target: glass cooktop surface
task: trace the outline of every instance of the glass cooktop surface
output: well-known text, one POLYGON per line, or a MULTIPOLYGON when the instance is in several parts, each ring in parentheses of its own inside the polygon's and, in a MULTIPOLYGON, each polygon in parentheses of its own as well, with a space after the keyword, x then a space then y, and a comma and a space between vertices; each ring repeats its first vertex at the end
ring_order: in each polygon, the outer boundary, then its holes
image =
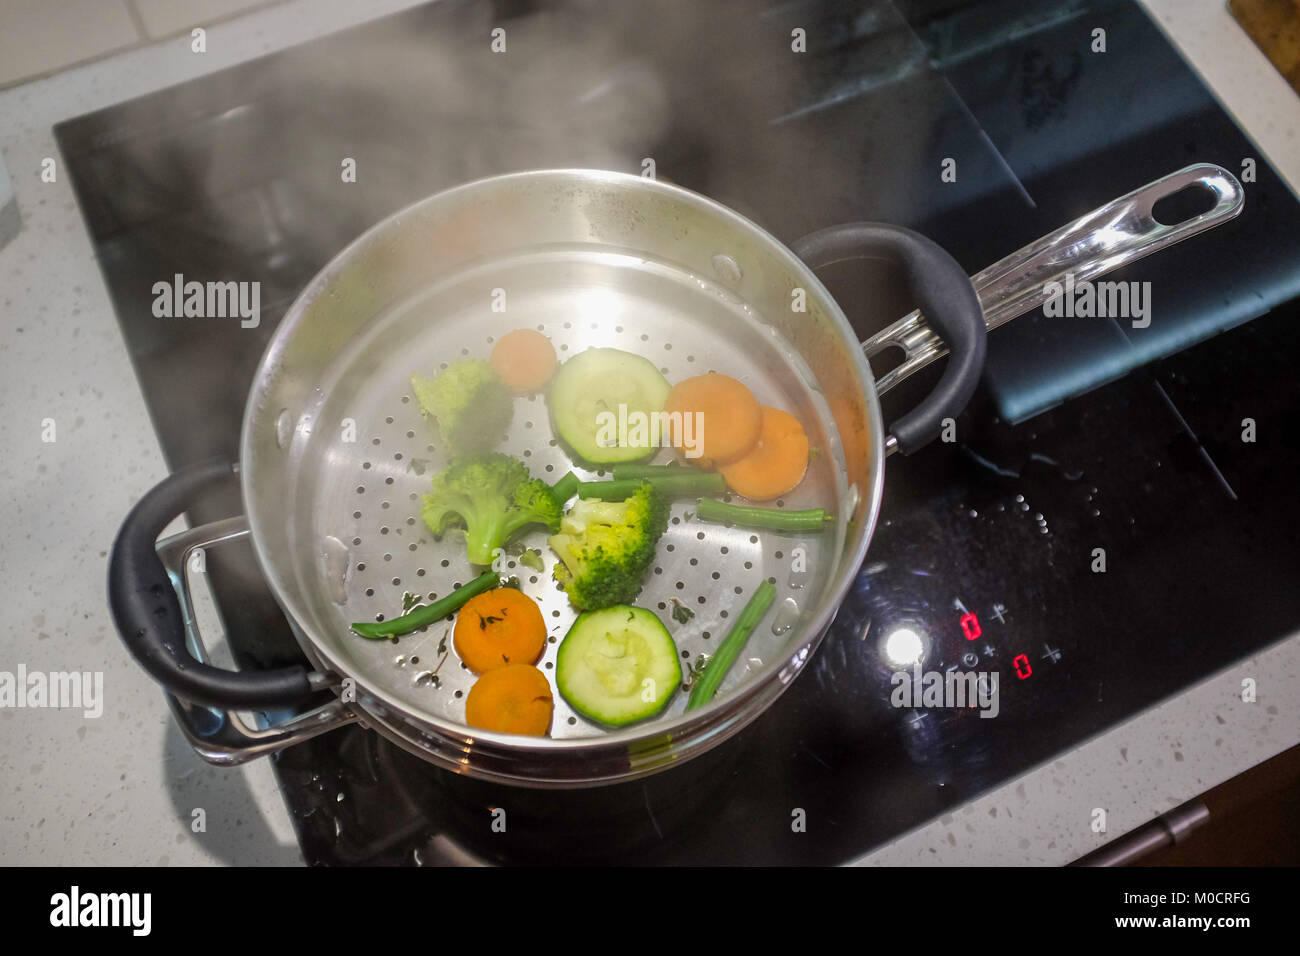
MULTIPOLYGON (((485 784, 441 771, 355 726, 311 740, 273 758, 308 863, 493 862, 842 863, 1071 747, 1300 626, 1297 383, 1300 205, 1136 3, 1115 0, 715 3, 478 3, 436 2, 62 124, 56 131, 166 458, 173 468, 216 455, 235 457, 245 397, 264 346, 295 295, 331 256, 383 215, 437 190, 493 173, 554 165, 638 170, 652 156, 658 175, 728 203, 787 242, 820 227, 857 218, 898 223, 931 235, 973 272, 1106 201, 1192 162, 1257 163, 1241 218, 1107 278, 1149 283, 1154 321, 1142 329, 1122 320, 1025 316, 991 334, 985 383, 958 424, 959 441, 888 461, 881 525, 829 636, 786 694, 743 734, 698 760, 638 782, 590 791, 538 792, 485 784), (261 282, 261 324, 156 318, 153 283, 176 275, 261 282), (922 648, 926 670, 998 672, 997 718, 969 709, 894 706, 890 676, 916 654, 922 648), (508 64, 484 41, 495 24, 508 28, 508 64), (509 832, 492 833, 488 807, 511 807, 509 832), (356 160, 357 182, 341 185, 340 158, 356 160)), ((302 659, 245 546, 210 554, 208 575, 239 666, 270 667, 302 659)), ((824 276, 863 338, 894 317, 855 293, 851 271, 824 276)), ((234 483, 192 509, 195 523, 240 512, 234 483)), ((887 397, 887 418, 907 408, 934 378, 923 374, 887 397)))

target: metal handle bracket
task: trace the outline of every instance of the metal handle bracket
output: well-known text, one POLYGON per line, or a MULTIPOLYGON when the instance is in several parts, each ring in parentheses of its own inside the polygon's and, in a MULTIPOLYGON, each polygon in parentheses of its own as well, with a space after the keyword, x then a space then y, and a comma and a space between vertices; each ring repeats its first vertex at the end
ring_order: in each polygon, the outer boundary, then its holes
MULTIPOLYGON (((166 691, 165 697, 187 741, 205 761, 219 765, 238 765, 277 751, 358 720, 358 715, 339 699, 294 714, 281 722, 268 725, 243 712, 209 707, 184 700, 166 691)), ((193 555, 201 549, 244 539, 250 534, 247 519, 242 514, 190 529, 157 542, 157 553, 177 595, 188 649, 198 663, 205 663, 210 659, 197 622, 188 575, 193 555)), ((313 689, 327 690, 334 682, 327 674, 313 671, 306 676, 313 689)))

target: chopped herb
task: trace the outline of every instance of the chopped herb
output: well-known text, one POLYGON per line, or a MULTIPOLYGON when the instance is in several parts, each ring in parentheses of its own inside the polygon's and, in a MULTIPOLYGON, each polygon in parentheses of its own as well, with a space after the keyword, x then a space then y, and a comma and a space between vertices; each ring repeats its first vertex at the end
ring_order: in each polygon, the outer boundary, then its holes
POLYGON ((505 587, 509 587, 518 590, 523 590, 519 579, 517 576, 512 576, 500 582, 500 586, 505 587))
POLYGON ((480 614, 480 629, 485 629, 490 624, 496 623, 504 619, 503 617, 489 616, 484 616, 480 614))
POLYGON ((676 598, 672 598, 673 607, 672 614, 673 619, 681 624, 687 624, 695 615, 693 611, 684 605, 676 598))
POLYGON ((506 544, 503 550, 506 555, 514 557, 519 557, 524 554, 527 549, 522 541, 511 541, 506 544))
POLYGON ((447 639, 450 632, 450 627, 444 633, 441 638, 437 648, 437 653, 444 654, 447 652, 447 639))
POLYGON ((411 594, 410 592, 405 592, 402 599, 402 609, 404 613, 409 611, 421 602, 419 596, 411 594))
POLYGON ((412 458, 408 460, 407 470, 412 472, 418 476, 423 475, 429 467, 429 460, 418 458, 412 458))
POLYGON ((435 687, 440 686, 441 682, 438 676, 438 672, 446 661, 450 653, 449 651, 443 651, 437 666, 434 669, 431 676, 435 687))
POLYGON ((710 660, 709 655, 704 654, 700 654, 691 665, 688 670, 683 683, 683 690, 689 690, 704 672, 710 660))

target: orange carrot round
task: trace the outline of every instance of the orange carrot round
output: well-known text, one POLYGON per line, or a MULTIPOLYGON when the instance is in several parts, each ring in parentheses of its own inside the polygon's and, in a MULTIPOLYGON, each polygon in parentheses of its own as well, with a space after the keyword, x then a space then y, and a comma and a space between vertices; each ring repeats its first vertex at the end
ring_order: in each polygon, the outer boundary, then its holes
POLYGON ((546 626, 537 603, 516 588, 499 587, 473 597, 460 610, 456 620, 453 639, 456 652, 468 667, 477 673, 483 673, 514 664, 532 664, 540 657, 546 641, 546 626))
POLYGON ((524 394, 537 391, 547 384, 554 374, 557 367, 556 351, 549 338, 539 332, 529 329, 518 329, 505 334, 493 347, 489 361, 492 367, 507 386, 517 393, 524 394))
POLYGON ((752 500, 759 501, 774 499, 792 490, 802 481, 808 465, 809 443, 806 433, 796 418, 787 412, 764 406, 759 437, 751 451, 743 457, 719 468, 730 490, 752 500))
POLYGON ((512 664, 484 673, 472 686, 466 698, 466 723, 472 727, 499 732, 543 737, 549 728, 553 711, 553 696, 547 677, 538 669, 528 664, 512 664))
POLYGON ((761 408, 749 389, 733 378, 718 373, 710 373, 682 380, 671 388, 665 406, 665 412, 694 416, 690 432, 696 444, 694 450, 685 446, 683 440, 688 428, 675 428, 672 438, 681 453, 698 452, 696 463, 725 464, 740 458, 749 452, 758 439, 761 425, 761 408))

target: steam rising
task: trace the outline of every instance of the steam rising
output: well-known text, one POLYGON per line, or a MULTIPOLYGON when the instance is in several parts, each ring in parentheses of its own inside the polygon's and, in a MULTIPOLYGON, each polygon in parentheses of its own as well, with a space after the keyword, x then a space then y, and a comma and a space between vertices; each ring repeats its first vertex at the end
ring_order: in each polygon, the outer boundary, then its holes
MULTIPOLYGON (((621 3, 569 0, 543 4, 437 3, 201 80, 207 92, 224 83, 221 101, 240 105, 195 124, 185 112, 186 96, 159 98, 157 128, 172 135, 143 139, 129 148, 150 182, 189 193, 165 201, 190 205, 197 194, 232 252, 262 250, 271 269, 287 269, 285 295, 356 234, 387 214, 444 188, 493 174, 545 167, 591 167, 642 173, 645 158, 655 159, 657 177, 681 182, 752 212, 744 195, 746 154, 762 149, 766 167, 807 171, 809 143, 776 146, 762 134, 775 117, 801 101, 798 57, 791 55, 789 26, 761 4, 711 0, 706 4, 682 2, 621 3), (342 183, 339 166, 346 157, 356 160, 356 183, 342 183), (492 31, 504 29, 506 52, 492 52, 492 31)), ((834 174, 823 162, 818 178, 834 174)))

